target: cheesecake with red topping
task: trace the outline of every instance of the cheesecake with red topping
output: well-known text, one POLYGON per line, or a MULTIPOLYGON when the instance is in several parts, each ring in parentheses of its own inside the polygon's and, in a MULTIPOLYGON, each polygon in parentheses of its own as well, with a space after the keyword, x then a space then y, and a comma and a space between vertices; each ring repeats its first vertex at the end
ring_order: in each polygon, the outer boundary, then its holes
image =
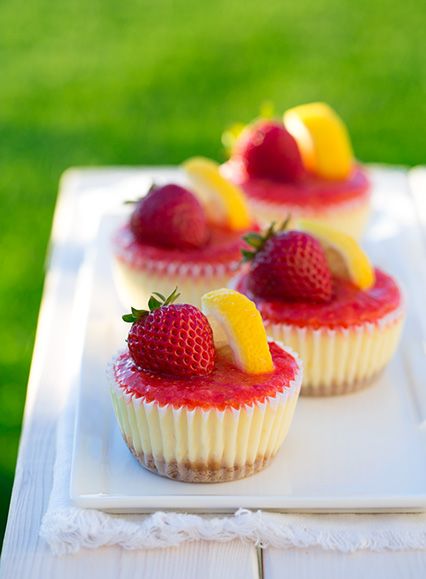
POLYGON ((273 221, 281 222, 290 214, 295 218, 307 218, 319 221, 359 238, 364 230, 370 211, 370 184, 367 174, 360 164, 355 161, 347 129, 341 120, 331 108, 323 103, 311 103, 296 107, 285 112, 283 120, 258 120, 244 128, 234 139, 229 160, 222 167, 222 173, 244 190, 253 213, 265 227, 273 221))
POLYGON ((352 238, 318 223, 302 220, 299 224, 300 230, 271 230, 263 237, 257 233, 247 238, 255 245, 254 252, 249 252, 250 268, 235 279, 232 286, 254 301, 261 314, 269 337, 283 341, 300 354, 305 368, 302 395, 331 395, 356 391, 373 382, 390 360, 397 346, 404 318, 403 298, 397 282, 382 270, 372 267, 366 255, 352 238))
POLYGON ((220 482, 234 480, 251 475, 268 465, 281 446, 291 424, 301 385, 302 369, 297 356, 277 342, 268 342, 261 318, 253 302, 233 290, 223 289, 210 292, 203 297, 203 312, 191 305, 174 303, 176 292, 167 298, 159 294, 151 296, 149 311, 132 310, 124 319, 132 323, 128 338, 128 347, 115 357, 108 371, 113 405, 125 442, 140 464, 153 472, 172 479, 189 482, 220 482))
POLYGON ((156 290, 168 295, 177 284, 180 289, 180 298, 183 302, 200 305, 201 296, 209 290, 226 285, 238 269, 240 262, 240 253, 245 244, 242 237, 254 224, 249 214, 243 193, 220 175, 218 165, 208 159, 196 158, 187 161, 184 165, 189 187, 173 184, 152 188, 146 196, 137 202, 126 224, 116 232, 113 238, 114 267, 117 286, 123 303, 131 303, 140 308, 146 307, 150 294, 156 290))

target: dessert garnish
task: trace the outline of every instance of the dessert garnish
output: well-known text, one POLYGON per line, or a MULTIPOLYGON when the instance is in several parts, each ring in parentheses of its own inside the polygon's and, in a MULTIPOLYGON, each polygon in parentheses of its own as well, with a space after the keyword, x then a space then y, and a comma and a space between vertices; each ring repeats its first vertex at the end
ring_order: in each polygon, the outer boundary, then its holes
MULTIPOLYGON (((232 154, 235 143, 247 125, 241 122, 236 122, 227 127, 222 134, 222 143, 228 156, 232 154)), ((259 114, 257 118, 253 120, 251 124, 261 120, 265 121, 274 119, 276 116, 276 108, 274 102, 267 100, 262 102, 259 108, 259 114)))
POLYGON ((117 353, 107 371, 115 414, 126 445, 141 465, 153 472, 171 479, 194 483, 210 483, 236 480, 258 472, 271 462, 281 446, 290 426, 301 387, 303 368, 298 356, 278 341, 268 341, 262 318, 254 303, 242 294, 230 289, 216 289, 202 296, 203 313, 195 307, 172 302, 178 297, 176 289, 168 298, 155 292, 151 297, 148 311, 133 310, 123 318, 132 323, 127 348, 117 353))
POLYGON ((214 329, 214 337, 217 347, 222 347, 225 342, 230 348, 235 366, 244 372, 250 374, 260 374, 272 372, 274 367, 265 329, 261 316, 254 303, 244 295, 232 289, 221 288, 207 293, 202 298, 202 310, 209 319, 214 329))
POLYGON ((337 277, 349 280, 361 290, 367 290, 373 286, 375 281, 374 269, 367 255, 354 238, 327 225, 308 219, 299 219, 296 224, 297 229, 311 234, 319 241, 325 252, 329 266, 333 275, 337 277))
POLYGON ((278 298, 292 300, 304 300, 320 303, 328 302, 331 298, 333 289, 332 276, 325 252, 319 241, 310 234, 302 231, 286 230, 289 218, 280 227, 276 228, 274 222, 268 229, 265 234, 249 233, 244 238, 247 243, 253 247, 253 251, 243 250, 243 260, 250 262, 250 272, 248 276, 248 287, 255 295, 265 298, 278 298))
POLYGON ((203 204, 205 208, 209 221, 219 226, 225 227, 233 231, 238 231, 247 230, 252 223, 244 195, 241 189, 223 177, 220 172, 219 164, 209 159, 202 157, 194 157, 183 163, 183 168, 190 183, 193 190, 203 204))
POLYGON ((180 295, 176 289, 167 297, 154 291, 148 303, 149 310, 139 310, 132 307, 131 314, 123 315, 123 320, 132 324, 127 338, 130 355, 137 366, 141 369, 156 373, 182 377, 201 376, 210 374, 213 370, 215 358, 215 352, 212 329, 205 315, 197 307, 187 304, 173 304, 180 295))
POLYGON ((324 103, 318 102, 298 106, 288 110, 284 114, 284 125, 296 140, 306 168, 312 173, 320 177, 333 180, 346 179, 352 171, 354 159, 350 139, 346 126, 333 109, 324 103))
POLYGON ((233 157, 240 160, 245 168, 247 175, 251 178, 276 180, 282 182, 297 182, 305 176, 306 172, 296 140, 284 126, 282 122, 270 120, 259 120, 244 129, 236 141, 233 150, 233 157))
POLYGON ((176 184, 170 184, 163 186, 155 187, 150 190, 147 195, 137 202, 130 219, 130 228, 136 240, 158 246, 183 249, 199 248, 204 246, 209 238, 209 232, 206 213, 198 199, 188 190, 176 184))
POLYGON ((245 126, 240 123, 225 131, 223 138, 232 159, 241 162, 249 179, 266 179, 278 182, 296 183, 308 174, 326 180, 344 180, 350 177, 354 167, 354 156, 348 131, 343 121, 331 107, 321 102, 315 102, 294 107, 285 111, 282 120, 267 118, 257 119, 245 126))

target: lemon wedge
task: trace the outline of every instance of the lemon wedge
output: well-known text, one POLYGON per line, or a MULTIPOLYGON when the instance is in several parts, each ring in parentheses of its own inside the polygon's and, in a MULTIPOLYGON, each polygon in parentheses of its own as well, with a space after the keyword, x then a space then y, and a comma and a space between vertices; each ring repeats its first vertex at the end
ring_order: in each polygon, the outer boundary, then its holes
POLYGON ((358 287, 362 290, 367 290, 374 284, 375 280, 374 270, 368 257, 354 238, 346 234, 317 221, 305 219, 299 219, 296 223, 296 228, 312 235, 320 242, 326 254, 329 265, 332 272, 335 276, 350 280, 358 287))
POLYGON ((273 371, 274 367, 267 339, 266 333, 261 316, 254 303, 242 294, 234 290, 223 288, 205 293, 202 298, 202 311, 208 318, 212 325, 216 346, 223 344, 223 338, 231 350, 233 360, 236 366, 245 373, 254 374, 268 373, 273 371))
POLYGON ((353 161, 353 152, 347 128, 341 119, 333 109, 324 103, 318 102, 298 106, 288 110, 284 114, 284 125, 296 140, 304 163, 307 169, 319 176, 328 179, 346 179, 352 171, 353 161))
POLYGON ((240 231, 248 229, 252 223, 243 192, 236 186, 222 176, 220 172, 218 163, 206 158, 200 157, 194 157, 183 163, 183 168, 188 178, 194 192, 206 208, 207 215, 210 221, 218 225, 228 227, 232 230, 236 231, 240 231))

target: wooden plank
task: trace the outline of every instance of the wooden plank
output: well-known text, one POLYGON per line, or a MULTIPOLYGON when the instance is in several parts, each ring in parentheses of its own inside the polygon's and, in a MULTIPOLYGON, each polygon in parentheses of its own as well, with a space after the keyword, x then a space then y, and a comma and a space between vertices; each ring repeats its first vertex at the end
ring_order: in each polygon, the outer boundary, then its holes
POLYGON ((155 551, 126 552, 116 548, 107 548, 94 551, 85 551, 77 555, 59 558, 54 558, 38 534, 42 517, 46 509, 52 484, 52 473, 55 456, 55 439, 57 419, 66 394, 62 386, 67 368, 64 359, 69 336, 70 322, 77 275, 89 234, 84 217, 78 213, 79 197, 91 188, 105 186, 114 181, 118 182, 135 171, 122 170, 112 171, 97 170, 93 171, 74 171, 68 174, 61 190, 55 214, 48 274, 46 278, 29 383, 21 442, 7 527, 3 547, 0 575, 3 579, 44 579, 60 577, 92 576, 105 579, 120 577, 198 577, 211 566, 211 577, 216 577, 215 569, 219 569, 222 576, 226 569, 232 569, 232 576, 253 578, 257 577, 255 547, 235 541, 227 544, 207 543, 188 544, 179 548, 155 551), (61 332, 57 331, 57 320, 61 320, 61 332))
POLYGON ((308 550, 297 549, 285 550, 268 549, 264 553, 263 561, 264 577, 268 579, 316 579, 356 579, 368 577, 372 578, 401 579, 420 579, 426 577, 426 553, 415 551, 390 552, 376 553, 365 551, 348 554, 332 551, 308 550))
POLYGON ((234 541, 227 543, 218 543, 198 542, 181 545, 180 547, 145 551, 126 551, 117 547, 104 548, 93 550, 83 550, 77 554, 60 557, 52 557, 45 547, 39 546, 35 553, 27 552, 14 556, 3 570, 2 578, 15 579, 53 578, 70 579, 91 577, 122 579, 144 578, 161 579, 197 579, 201 577, 208 579, 222 579, 226 577, 234 579, 258 579, 258 567, 255 549, 239 541, 234 541))
POLYGON ((395 219, 400 225, 400 232, 394 244, 392 253, 386 256, 387 268, 392 272, 398 267, 397 273, 406 295, 407 315, 404 334, 401 346, 405 365, 405 370, 410 379, 412 397, 421 427, 426 430, 426 379, 424 370, 425 366, 426 326, 426 311, 424 307, 424 298, 426 294, 426 245, 425 241, 426 207, 424 200, 420 204, 419 190, 416 190, 417 196, 417 203, 415 205, 412 184, 412 177, 401 176, 398 171, 393 175, 389 174, 388 178, 391 195, 390 203, 394 208, 395 219))
POLYGON ((120 574, 116 576, 125 579, 132 577, 136 578, 141 577, 160 579, 168 579, 172 577, 178 579, 196 578, 219 579, 226 577, 238 579, 258 579, 258 567, 255 549, 250 546, 239 541, 220 544, 216 543, 200 542, 183 545, 177 548, 158 550, 141 553, 120 551, 120 574))
MULTIPOLYGON (((426 294, 426 246, 421 227, 414 224, 426 225, 426 170, 419 169, 407 179, 406 171, 399 169, 383 169, 377 168, 373 170, 373 178, 377 186, 377 193, 388 196, 389 201, 386 210, 399 227, 397 236, 392 244, 392 251, 382 249, 379 239, 375 240, 374 253, 385 268, 399 277, 402 282, 408 298, 408 313, 404 340, 401 346, 405 363, 405 369, 409 373, 415 409, 419 419, 419 425, 424 427, 426 414, 426 394, 424 370, 424 362, 426 338, 426 313, 422 305, 426 294)), ((360 577, 385 577, 390 579, 426 577, 426 552, 415 551, 374 553, 367 550, 351 554, 313 549, 306 550, 298 549, 286 550, 266 549, 263 556, 264 576, 270 579, 286 578, 309 579, 335 578, 356 579, 360 577)))
MULTIPOLYGON (((75 289, 75 278, 85 240, 78 217, 78 198, 91 188, 105 186, 140 173, 133 169, 101 170, 75 171, 69 174, 59 197, 52 236, 54 243, 40 316, 26 406, 25 417, 8 524, 2 554, 1 578, 12 579, 88 576, 107 578, 150 577, 223 577, 257 577, 256 551, 254 547, 235 541, 231 543, 192 543, 175 549, 129 552, 114 548, 85 551, 73 556, 53 558, 38 534, 41 518, 46 508, 51 487, 57 415, 64 399, 61 384, 64 368, 62 363, 70 315, 70 305, 75 289), (57 319, 62 319, 62 333, 60 337, 52 331, 57 319), (67 244, 73 240, 71 253, 67 244)), ((274 577, 320 577, 324 576, 347 577, 420 577, 426 574, 425 553, 360 553, 349 555, 313 550, 280 551, 269 549, 264 552, 264 576, 270 579, 274 577)), ((420 234, 415 227, 415 232, 407 232, 404 243, 405 248, 415 245, 414 260, 422 257, 416 240, 420 234)), ((384 171, 380 179, 405 181, 403 173, 396 177, 395 172, 384 171)), ((413 271, 409 282, 411 286, 416 282, 413 271)))

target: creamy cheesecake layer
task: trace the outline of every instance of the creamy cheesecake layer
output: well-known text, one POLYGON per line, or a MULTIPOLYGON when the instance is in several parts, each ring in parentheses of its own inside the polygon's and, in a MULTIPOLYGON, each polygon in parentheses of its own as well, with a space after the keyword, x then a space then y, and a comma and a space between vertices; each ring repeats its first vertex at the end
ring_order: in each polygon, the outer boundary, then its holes
POLYGON ((158 272, 150 269, 135 269, 119 259, 115 259, 114 272, 117 289, 121 300, 127 307, 131 306, 141 309, 146 308, 152 292, 159 292, 167 296, 171 294, 174 289, 178 287, 180 296, 178 302, 201 307, 201 296, 210 291, 219 287, 226 287, 233 274, 232 271, 222 266, 211 266, 205 274, 199 274, 196 269, 187 268, 185 273, 177 272, 171 268, 165 271, 158 272))
POLYGON ((305 328, 284 324, 275 324, 264 320, 267 334, 275 340, 279 340, 298 352, 304 364, 304 373, 302 395, 323 396, 353 392, 367 386, 382 371, 393 355, 397 347, 404 319, 402 309, 391 313, 374 323, 366 323, 353 327, 337 329, 322 328, 318 329, 305 328))
POLYGON ((256 218, 261 226, 265 227, 269 226, 272 222, 281 223, 290 215, 293 219, 302 218, 307 218, 316 220, 350 235, 356 239, 360 239, 367 224, 370 213, 370 198, 365 199, 336 204, 335 206, 322 210, 315 208, 303 207, 282 203, 278 204, 262 200, 258 200, 252 197, 246 197, 252 213, 256 218))
POLYGON ((238 232, 228 230, 209 224, 209 241, 204 247, 189 249, 160 247, 137 241, 128 224, 116 231, 112 239, 112 252, 114 257, 116 285, 121 299, 126 306, 130 305, 141 308, 146 307, 149 298, 153 291, 168 295, 177 285, 181 294, 179 302, 200 306, 201 295, 216 288, 225 286, 233 274, 238 271, 241 260, 241 249, 246 246, 243 239, 244 231, 238 232))
POLYGON ((149 298, 154 291, 159 292, 167 296, 178 286, 180 296, 177 302, 192 304, 201 308, 201 298, 203 294, 219 287, 226 287, 230 279, 234 275, 238 264, 234 263, 232 269, 221 265, 203 266, 203 272, 195 265, 187 264, 178 268, 170 266, 164 270, 144 269, 132 267, 121 259, 114 258, 114 272, 117 289, 121 300, 127 307, 131 306, 141 309, 146 308, 149 298))
POLYGON ((302 370, 300 366, 297 376, 287 388, 261 402, 234 408, 229 407, 224 410, 180 407, 176 408, 169 404, 162 406, 155 402, 148 402, 143 398, 127 392, 115 381, 113 365, 108 372, 114 408, 125 442, 142 465, 164 476, 189 482, 216 482, 238 479, 256 472, 268 464, 283 443, 291 424, 302 381, 302 370))

